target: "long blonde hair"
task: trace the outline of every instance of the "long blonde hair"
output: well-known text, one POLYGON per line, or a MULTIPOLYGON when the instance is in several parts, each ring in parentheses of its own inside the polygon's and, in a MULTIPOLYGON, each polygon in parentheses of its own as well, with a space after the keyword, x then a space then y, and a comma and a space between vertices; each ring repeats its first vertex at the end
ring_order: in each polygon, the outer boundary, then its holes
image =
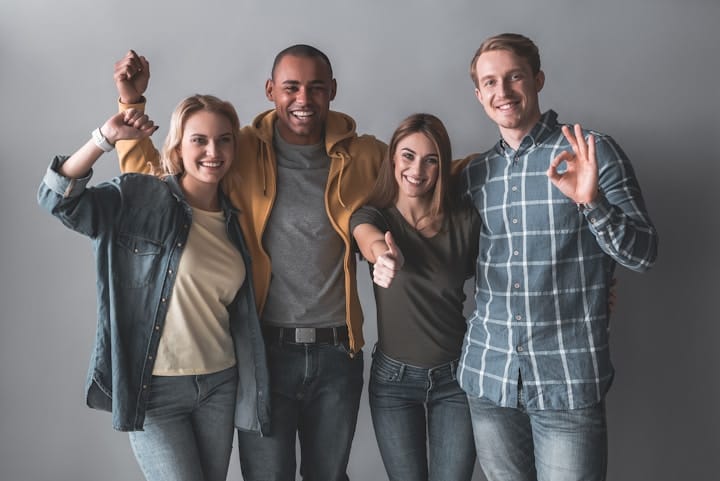
POLYGON ((177 105, 171 117, 169 130, 161 152, 160 162, 164 175, 175 175, 183 172, 182 159, 179 154, 179 149, 182 139, 185 122, 194 113, 200 111, 207 111, 221 115, 230 121, 235 154, 232 162, 237 162, 239 157, 238 142, 240 123, 235 109, 231 103, 210 95, 197 94, 186 98, 177 105))

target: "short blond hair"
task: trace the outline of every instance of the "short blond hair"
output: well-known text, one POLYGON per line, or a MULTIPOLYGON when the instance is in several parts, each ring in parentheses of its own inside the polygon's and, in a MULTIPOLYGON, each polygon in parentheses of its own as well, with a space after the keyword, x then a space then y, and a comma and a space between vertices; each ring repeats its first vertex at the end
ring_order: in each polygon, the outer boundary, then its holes
POLYGON ((510 33, 504 33, 487 38, 480 46, 475 53, 470 64, 470 75, 475 86, 478 87, 478 80, 476 70, 476 64, 479 57, 486 52, 496 50, 507 50, 522 58, 526 59, 534 75, 539 74, 541 67, 539 50, 535 43, 527 37, 520 34, 510 33))

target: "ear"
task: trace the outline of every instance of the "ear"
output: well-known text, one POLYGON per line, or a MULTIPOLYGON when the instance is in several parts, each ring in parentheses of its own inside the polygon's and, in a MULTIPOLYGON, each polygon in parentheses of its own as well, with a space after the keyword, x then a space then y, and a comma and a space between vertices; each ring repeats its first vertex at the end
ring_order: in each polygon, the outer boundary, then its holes
POLYGON ((483 99, 481 91, 479 88, 475 88, 474 91, 477 99, 481 104, 483 103, 483 99))
POLYGON ((266 97, 269 101, 274 102, 273 93, 274 84, 272 79, 267 79, 266 82, 265 87, 265 91, 266 97))
POLYGON ((336 79, 333 78, 331 82, 330 101, 333 101, 336 95, 337 89, 337 84, 336 79))
POLYGON ((540 70, 536 76, 535 77, 536 91, 539 92, 541 91, 544 85, 545 80, 545 76, 544 71, 540 70))

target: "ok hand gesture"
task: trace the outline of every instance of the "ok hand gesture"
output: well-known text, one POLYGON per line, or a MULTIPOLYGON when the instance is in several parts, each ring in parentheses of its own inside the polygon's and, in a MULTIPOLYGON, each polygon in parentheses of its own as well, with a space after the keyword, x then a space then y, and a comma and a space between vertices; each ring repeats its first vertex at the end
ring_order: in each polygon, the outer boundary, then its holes
POLYGON ((562 131, 572 148, 572 153, 564 151, 555 157, 551 162, 546 174, 554 185, 565 195, 578 204, 589 203, 596 199, 598 191, 598 171, 595 148, 595 140, 593 135, 589 135, 586 142, 580 124, 575 124, 574 132, 567 126, 562 126, 562 131), (566 171, 558 173, 558 167, 563 161, 566 165, 566 171))

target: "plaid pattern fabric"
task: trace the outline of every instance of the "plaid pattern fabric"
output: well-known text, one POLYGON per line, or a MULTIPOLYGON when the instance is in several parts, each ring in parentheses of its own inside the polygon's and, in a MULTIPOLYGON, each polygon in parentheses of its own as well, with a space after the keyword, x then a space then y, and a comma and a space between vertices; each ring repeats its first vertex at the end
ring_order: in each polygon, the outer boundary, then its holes
POLYGON ((654 264, 657 250, 657 234, 648 215, 631 165, 618 145, 608 136, 595 132, 601 195, 596 208, 584 211, 552 185, 546 174, 551 159, 562 151, 571 149, 563 135, 555 112, 547 111, 515 152, 501 140, 492 150, 472 159, 464 171, 467 190, 482 219, 476 278, 476 308, 469 320, 458 373, 460 384, 469 395, 486 398, 502 406, 517 407, 518 382, 521 378, 527 409, 573 409, 593 405, 603 398, 614 377, 609 351, 608 293, 616 262, 636 271, 644 271, 654 264))

